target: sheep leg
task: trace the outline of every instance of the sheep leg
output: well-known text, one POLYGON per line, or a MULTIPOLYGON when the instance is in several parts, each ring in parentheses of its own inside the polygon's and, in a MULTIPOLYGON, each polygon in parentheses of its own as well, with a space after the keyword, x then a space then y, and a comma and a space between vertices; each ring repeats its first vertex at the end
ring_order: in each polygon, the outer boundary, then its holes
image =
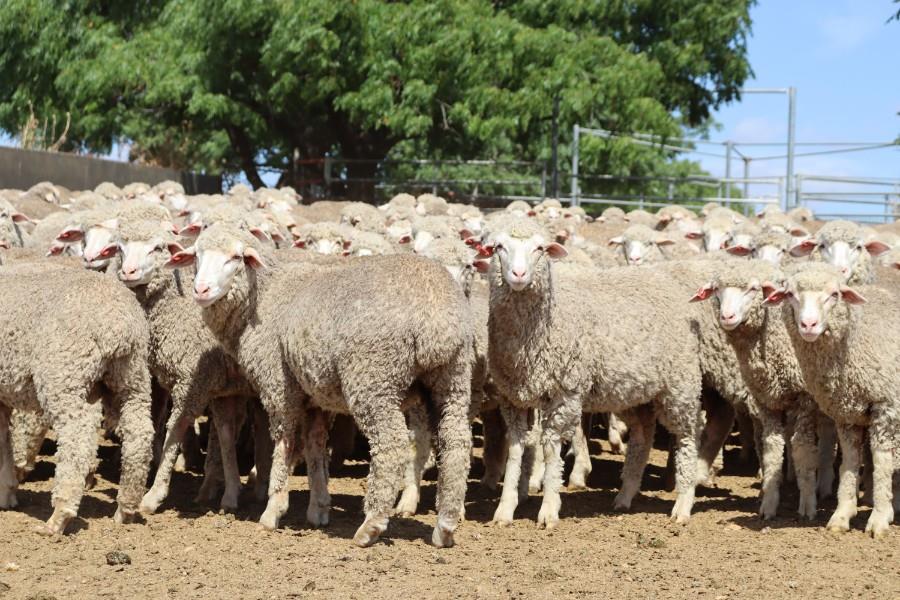
POLYGON ((817 410, 814 403, 810 397, 806 396, 798 400, 798 405, 793 422, 793 431, 791 437, 791 450, 796 472, 796 480, 799 492, 799 500, 798 513, 801 518, 814 519, 816 515, 816 469, 818 461, 817 449, 815 441, 816 415, 817 410))
POLYGON ((519 487, 525 443, 528 432, 528 409, 519 409, 503 404, 500 409, 507 429, 508 442, 506 467, 500 501, 493 517, 492 523, 501 526, 512 524, 515 509, 519 501, 519 487))
POLYGON ((698 450, 698 463, 697 467, 698 479, 698 484, 710 486, 714 485, 717 470, 714 466, 727 438, 733 427, 735 419, 735 411, 733 406, 722 399, 718 398, 714 400, 710 399, 703 403, 706 410, 706 421, 701 438, 701 444, 698 450))
POLYGON ((622 470, 622 482, 621 487, 614 500, 613 509, 617 511, 628 511, 635 496, 640 489, 642 476, 649 458, 656 426, 656 421, 652 409, 648 404, 620 414, 629 429, 629 441, 622 470))
POLYGON ((753 421, 749 414, 744 410, 738 410, 736 413, 736 422, 738 426, 739 436, 741 446, 739 456, 741 462, 745 464, 749 464, 755 451, 758 459, 759 446, 756 442, 757 438, 756 431, 753 421))
MULTIPOLYGON (((202 483, 193 502, 201 504, 210 503, 223 492, 225 473, 223 463, 223 455, 219 439, 218 426, 210 427, 207 443, 207 448, 203 470, 204 475, 202 483)), ((187 428, 185 439, 189 436, 189 432, 193 429, 193 425, 187 428)), ((179 458, 184 455, 180 453, 179 458)), ((219 418, 224 419, 224 415, 219 418)))
POLYGON ((329 522, 329 515, 331 500, 328 490, 328 452, 327 447, 329 427, 329 419, 325 412, 316 408, 308 410, 304 423, 306 431, 304 449, 310 493, 310 497, 306 515, 308 523, 314 527, 326 526, 329 522))
POLYGON ((431 452, 431 429, 426 408, 419 403, 408 410, 410 455, 407 462, 404 477, 404 487, 399 500, 395 508, 395 513, 406 518, 415 514, 420 497, 420 486, 426 463, 431 452))
POLYGON ((776 515, 780 497, 780 487, 782 482, 785 445, 784 427, 779 413, 772 412, 760 407, 759 415, 761 432, 762 462, 762 480, 761 493, 762 497, 759 512, 760 517, 765 520, 773 519, 776 515))
POLYGON ((538 524, 548 529, 558 526, 561 501, 559 490, 562 484, 563 460, 561 454, 562 442, 572 439, 576 430, 581 430, 582 402, 580 396, 564 396, 559 398, 543 411, 541 443, 545 464, 543 483, 543 498, 538 517, 538 524))
POLYGON ((187 429, 192 424, 193 416, 173 410, 168 422, 166 436, 159 465, 150 489, 144 496, 140 504, 141 513, 150 514, 155 512, 168 494, 172 471, 179 451, 179 446, 187 429))
POLYGON ((859 503, 866 506, 873 506, 874 469, 872 456, 869 444, 863 443, 863 472, 861 485, 862 489, 862 496, 859 503))
POLYGON ((610 449, 613 454, 625 454, 627 447, 624 441, 624 436, 628 431, 628 427, 620 417, 613 413, 608 413, 608 441, 610 445, 610 449))
POLYGON ((527 478, 527 489, 520 488, 520 500, 524 500, 529 493, 539 493, 541 490, 546 466, 543 445, 541 442, 543 417, 539 411, 535 411, 535 415, 533 423, 528 435, 527 450, 530 456, 526 462, 524 472, 530 474, 527 478))
POLYGON ((859 485, 859 471, 864 428, 853 426, 836 424, 842 459, 840 466, 838 490, 838 505, 828 522, 827 529, 834 532, 845 532, 850 530, 850 519, 856 516, 859 485))
POLYGON ((484 474, 480 484, 490 490, 495 490, 502 476, 506 460, 506 452, 507 448, 505 427, 499 408, 482 412, 481 417, 483 432, 483 456, 484 474))
POLYGON ((14 467, 10 430, 10 408, 0 403, 0 509, 9 509, 17 506, 16 492, 18 483, 14 467))
POLYGON ((873 483, 872 487, 873 509, 867 522, 865 531, 877 539, 886 535, 894 518, 894 508, 892 502, 892 478, 894 470, 893 457, 894 448, 890 421, 879 411, 874 411, 872 422, 869 428, 869 440, 872 458, 873 483))
POLYGON ((396 392, 368 389, 362 386, 358 391, 352 386, 344 386, 344 392, 356 422, 370 444, 371 462, 367 481, 368 485, 364 501, 365 520, 355 533, 353 540, 358 546, 367 547, 374 543, 387 528, 394 501, 402 483, 403 474, 409 452, 408 431, 403 413, 400 408, 402 399, 396 392))
MULTIPOLYGON (((693 410, 684 410, 685 400, 695 394, 686 392, 670 399, 668 403, 662 405, 667 408, 664 414, 665 422, 676 437, 675 466, 676 489, 677 497, 671 513, 671 519, 678 524, 687 524, 690 519, 692 509, 694 502, 697 478, 696 474, 697 460, 697 441, 700 424, 700 406, 698 402, 693 410), (670 405, 678 408, 668 409, 670 405)), ((650 439, 652 444, 652 435, 650 439)))
POLYGON ((820 501, 833 496, 835 475, 834 464, 836 456, 837 433, 834 422, 823 413, 817 412, 817 431, 818 462, 817 471, 817 492, 820 501))
POLYGON ((223 471, 225 488, 220 505, 221 510, 227 512, 235 512, 238 506, 241 484, 238 464, 236 444, 241 420, 240 416, 242 398, 228 397, 215 400, 211 404, 211 410, 214 424, 218 439, 223 471))
POLYGON ((257 501, 262 502, 267 498, 273 452, 274 449, 270 432, 268 416, 259 402, 253 401, 254 460, 255 464, 251 472, 253 479, 254 495, 257 501))
POLYGON ((463 516, 468 474, 471 466, 472 436, 469 414, 471 399, 471 365, 461 357, 433 387, 432 394, 437 422, 439 473, 436 499, 438 518, 432 537, 432 544, 438 548, 454 546, 454 532, 463 516))
MULTIPOLYGON (((285 401, 280 411, 269 411, 271 437, 275 441, 271 464, 267 505, 258 522, 263 529, 271 531, 277 529, 281 518, 289 507, 288 481, 295 463, 295 447, 297 443, 297 422, 301 418, 300 409, 300 403, 285 401)), ((278 406, 279 402, 264 402, 265 407, 278 406)))
POLYGON ((586 480, 592 469, 589 446, 589 437, 591 429, 592 414, 588 413, 582 416, 581 423, 575 428, 571 446, 574 457, 574 462, 572 470, 570 474, 568 488, 571 490, 583 489, 587 487, 586 480))
POLYGON ((49 425, 44 417, 38 412, 19 410, 13 410, 9 420, 10 433, 16 476, 19 481, 23 481, 34 468, 37 456, 47 432, 49 425))

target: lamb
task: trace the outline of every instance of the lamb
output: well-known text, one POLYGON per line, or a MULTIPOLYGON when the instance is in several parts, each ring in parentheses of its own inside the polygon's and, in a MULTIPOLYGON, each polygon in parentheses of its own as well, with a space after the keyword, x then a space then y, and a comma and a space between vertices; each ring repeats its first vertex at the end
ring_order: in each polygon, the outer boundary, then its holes
POLYGON ((754 258, 767 261, 776 266, 780 265, 785 259, 789 259, 788 253, 792 247, 790 234, 774 231, 760 231, 747 242, 741 243, 733 243, 725 250, 730 254, 737 256, 750 256, 754 258))
POLYGON ((614 504, 616 509, 627 510, 639 488, 655 427, 654 409, 678 439, 676 457, 678 497, 671 515, 678 523, 687 523, 692 508, 697 461, 696 437, 700 406, 701 373, 697 358, 698 344, 688 321, 670 309, 672 289, 668 281, 642 269, 627 268, 589 273, 583 269, 557 270, 549 261, 565 256, 565 249, 557 243, 548 243, 539 225, 522 219, 492 233, 484 249, 498 256, 492 265, 489 328, 489 360, 491 377, 497 387, 509 438, 507 463, 501 500, 493 518, 496 524, 510 524, 518 501, 521 466, 530 409, 541 408, 541 441, 545 462, 543 502, 538 517, 539 524, 552 529, 559 521, 561 470, 560 444, 572 437, 583 412, 617 412, 627 420, 631 434, 623 475, 623 484, 614 504))
POLYGON ((374 233, 382 233, 385 228, 385 221, 384 214, 373 205, 361 202, 352 202, 342 208, 340 222, 362 231, 374 233))
POLYGON ((171 396, 171 415, 167 424, 162 454, 153 485, 141 501, 141 512, 154 513, 167 495, 171 474, 185 431, 210 403, 218 434, 225 478, 225 492, 221 500, 221 508, 230 512, 237 508, 240 485, 235 447, 236 432, 228 427, 239 404, 253 396, 253 391, 240 374, 237 365, 222 350, 218 342, 204 325, 200 309, 184 292, 192 285, 192 278, 186 273, 172 273, 161 268, 169 259, 172 253, 182 250, 172 234, 154 220, 123 224, 118 230, 115 246, 121 258, 117 276, 134 294, 145 311, 150 331, 149 369, 159 384, 171 396))
POLYGON ((849 530, 850 520, 857 512, 858 476, 863 435, 868 431, 873 467, 873 509, 866 525, 866 532, 877 538, 886 535, 894 515, 892 500, 892 480, 896 439, 900 426, 900 378, 897 373, 897 365, 900 360, 900 314, 897 310, 897 293, 873 286, 849 287, 843 270, 832 266, 813 263, 801 266, 780 283, 763 283, 768 306, 788 301, 781 317, 789 331, 793 349, 808 389, 821 410, 835 421, 842 455, 838 493, 838 506, 828 522, 829 530, 841 532, 849 530))
POLYGON ((859 225, 849 221, 838 221, 827 222, 816 234, 815 237, 805 240, 791 249, 791 255, 797 257, 813 254, 813 258, 820 259, 840 269, 849 285, 871 284, 874 279, 874 265, 873 256, 877 257, 891 248, 877 239, 866 241, 859 225))
POLYGON ((203 231, 193 247, 170 258, 172 267, 198 263, 192 296, 203 308, 204 321, 230 355, 237 361, 267 410, 275 443, 267 507, 260 520, 261 526, 274 530, 287 507, 287 476, 298 420, 304 429, 304 448, 311 489, 307 519, 314 525, 327 525, 330 500, 327 490, 326 425, 323 411, 350 413, 370 443, 372 459, 365 502, 365 520, 353 538, 358 545, 369 546, 385 531, 409 451, 402 403, 414 383, 431 389, 430 413, 437 425, 440 471, 438 486, 438 521, 431 540, 437 547, 451 546, 463 503, 472 441, 468 418, 471 391, 472 323, 467 301, 444 267, 426 259, 407 255, 350 259, 345 266, 332 268, 306 263, 276 264, 274 256, 266 255, 254 236, 220 223, 203 231), (396 281, 418 281, 397 295, 396 281))
POLYGON ((659 247, 675 244, 674 242, 658 232, 643 224, 637 224, 629 227, 620 235, 610 239, 609 246, 616 246, 621 249, 620 263, 635 266, 648 262, 656 262, 665 258, 659 247))
POLYGON ((297 233, 297 237, 293 243, 294 247, 304 248, 320 254, 341 254, 351 247, 353 236, 353 230, 350 226, 334 223, 320 222, 301 227, 297 233))
POLYGON ((117 432, 122 440, 122 466, 116 522, 130 520, 137 511, 149 467, 153 431, 150 415, 150 377, 147 368, 149 332, 140 307, 126 290, 99 274, 48 264, 23 263, 0 268, 0 335, 5 342, 0 360, 0 509, 15 506, 16 479, 7 435, 10 409, 44 412, 58 436, 58 461, 52 497, 54 509, 42 532, 50 534, 62 533, 70 520, 77 514, 87 474, 91 469, 97 450, 95 428, 99 425, 89 404, 98 402, 101 394, 110 394, 112 407, 119 414, 117 432))

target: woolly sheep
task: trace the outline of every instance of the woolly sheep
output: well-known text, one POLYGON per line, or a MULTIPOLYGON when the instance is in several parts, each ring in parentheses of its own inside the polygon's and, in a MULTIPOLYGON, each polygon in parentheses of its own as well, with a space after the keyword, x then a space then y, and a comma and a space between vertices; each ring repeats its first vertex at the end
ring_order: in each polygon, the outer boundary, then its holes
POLYGON ((319 254, 330 255, 341 254, 350 248, 354 233, 353 229, 349 226, 335 223, 321 222, 302 226, 296 233, 296 238, 293 245, 299 248, 305 248, 319 254))
POLYGON ((845 281, 845 272, 832 266, 813 263, 800 266, 784 280, 767 288, 767 305, 786 301, 788 308, 783 315, 800 368, 809 391, 822 411, 836 422, 842 457, 838 494, 838 506, 827 524, 830 530, 847 531, 857 511, 858 475, 862 442, 867 430, 873 465, 873 509, 866 525, 866 531, 876 537, 886 535, 894 515, 892 496, 893 455, 900 426, 900 381, 896 365, 900 362, 900 316, 895 293, 873 286, 850 287, 845 281))
POLYGON ((747 242, 741 243, 733 243, 726 249, 728 253, 737 256, 750 256, 757 259, 765 260, 776 266, 780 265, 786 258, 790 258, 788 253, 792 247, 790 234, 774 231, 760 231, 747 242))
POLYGON ((787 216, 796 222, 805 222, 814 220, 815 216, 812 210, 807 207, 797 207, 788 211, 787 216))
POLYGON ((350 226, 359 230, 375 233, 383 233, 385 226, 385 218, 382 212, 373 205, 361 202, 352 202, 343 207, 341 211, 340 223, 350 226))
POLYGON ((426 193, 417 197, 416 213, 422 216, 438 216, 447 214, 448 206, 447 201, 443 198, 430 193, 426 193))
MULTIPOLYGON (((140 307, 127 290, 99 274, 69 268, 27 263, 0 268, 0 334, 5 343, 0 355, 0 442, 6 438, 10 408, 44 412, 58 436, 57 466, 52 497, 54 509, 43 531, 52 534, 63 532, 68 522, 77 514, 85 482, 97 452, 95 413, 85 408, 88 403, 96 402, 103 387, 110 391, 119 418, 117 432, 122 440, 122 466, 116 522, 122 522, 134 516, 143 491, 150 459, 153 431, 150 416, 150 378, 147 368, 149 332, 140 307)), ((0 508, 15 506, 16 481, 8 441, 0 446, 0 508)))
POLYGON ((654 262, 665 258, 659 247, 674 244, 674 242, 658 232, 643 224, 629 226, 621 235, 610 239, 609 245, 621 250, 621 264, 635 266, 648 262, 654 262))
POLYGON ((840 269, 849 285, 870 284, 874 278, 874 263, 872 256, 876 257, 889 250, 887 245, 876 239, 865 241, 860 226, 854 222, 837 220, 829 222, 820 229, 814 237, 805 240, 791 249, 791 255, 796 257, 812 255, 814 259, 819 259, 840 269))
POLYGON ((275 528, 287 507, 287 477, 297 420, 305 430, 303 438, 311 491, 307 519, 314 525, 327 524, 330 499, 327 492, 326 429, 322 410, 351 414, 370 444, 372 460, 364 507, 367 516, 353 538, 358 545, 369 546, 386 529, 393 502, 401 483, 408 452, 407 433, 401 403, 414 380, 430 388, 432 417, 436 420, 440 465, 438 488, 438 522, 431 540, 436 546, 451 546, 463 503, 471 444, 468 416, 471 392, 472 326, 468 303, 445 269, 428 259, 401 255, 352 259, 339 269, 299 263, 277 265, 273 256, 264 256, 257 239, 237 229, 215 225, 202 232, 194 247, 171 257, 171 265, 198 264, 192 297, 202 306, 205 323, 236 360, 259 395, 269 415, 275 446, 267 507, 259 522, 267 529, 275 528), (396 281, 417 281, 417 285, 396 294, 396 281))
POLYGON ((559 521, 561 470, 560 443, 571 438, 584 410, 624 413, 631 433, 623 474, 623 484, 614 504, 616 509, 629 509, 647 461, 655 425, 652 407, 658 409, 664 422, 678 438, 677 462, 678 496, 671 516, 681 524, 688 521, 693 500, 697 457, 696 441, 701 381, 696 342, 687 320, 674 315, 667 292, 674 293, 665 279, 638 269, 626 268, 592 273, 582 270, 557 271, 549 260, 562 257, 566 251, 558 244, 547 242, 538 225, 523 219, 491 234, 489 246, 498 258, 492 262, 489 328, 489 360, 491 377, 498 389, 509 438, 507 463, 502 496, 493 520, 500 525, 510 523, 518 501, 522 458, 530 408, 541 408, 541 443, 545 461, 544 496, 537 522, 552 529, 559 521))
POLYGON ((360 256, 383 255, 395 253, 394 246, 389 242, 382 235, 366 231, 355 231, 350 246, 350 254, 354 256, 360 256))

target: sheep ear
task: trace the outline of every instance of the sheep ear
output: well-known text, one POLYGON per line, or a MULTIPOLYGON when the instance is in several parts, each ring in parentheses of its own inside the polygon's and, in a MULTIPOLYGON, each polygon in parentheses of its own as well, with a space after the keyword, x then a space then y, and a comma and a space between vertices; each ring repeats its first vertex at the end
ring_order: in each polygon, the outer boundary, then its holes
POLYGON ((478 251, 478 256, 485 258, 489 258, 493 256, 496 247, 492 244, 488 245, 477 245, 476 247, 478 251))
POLYGON ((184 248, 179 244, 175 242, 170 242, 165 245, 169 253, 174 256, 174 255, 184 251, 184 248))
POLYGON ((688 239, 694 240, 698 240, 703 238, 703 233, 701 232, 696 231, 692 231, 685 234, 685 238, 688 239))
POLYGON ((816 241, 811 239, 807 239, 799 243, 792 248, 791 247, 790 254, 794 257, 800 257, 807 256, 819 245, 816 241))
POLYGON ((842 285, 840 289, 841 299, 845 302, 858 305, 866 303, 867 301, 863 296, 848 286, 842 285))
POLYGON ((179 230, 172 222, 165 220, 161 220, 160 224, 163 229, 174 234, 178 236, 179 230))
POLYGON ((62 243, 56 242, 49 247, 46 256, 56 256, 60 255, 65 251, 66 245, 62 243))
POLYGON ((31 219, 24 214, 19 212, 13 212, 10 217, 14 223, 20 223, 25 222, 34 223, 31 219))
POLYGON ((891 250, 891 247, 885 243, 878 240, 873 240, 865 244, 865 246, 870 255, 877 257, 891 250))
POLYGON ((794 237, 804 237, 810 235, 808 231, 804 228, 799 226, 794 226, 789 229, 788 233, 794 237))
POLYGON ((270 236, 273 241, 279 242, 283 242, 285 239, 283 235, 278 231, 277 230, 273 232, 272 232, 270 236))
POLYGON ((780 289, 776 284, 770 281, 764 281, 761 285, 762 292, 764 298, 767 298, 773 294, 780 289))
POLYGON ((409 235, 405 235, 400 238, 399 237, 398 243, 401 244, 408 244, 412 241, 412 237, 409 235))
POLYGON ((201 222, 196 222, 187 225, 178 230, 178 235, 185 237, 194 237, 198 236, 201 231, 203 227, 201 222))
POLYGON ((352 244, 352 240, 343 240, 342 243, 342 247, 344 250, 348 250, 352 244))
POLYGON ((458 231, 461 240, 467 241, 472 238, 474 237, 474 233, 469 230, 470 229, 464 228, 458 231))
POLYGON ((56 237, 56 241, 68 243, 75 242, 83 240, 84 236, 83 229, 79 226, 75 226, 73 227, 68 227, 62 230, 56 237))
POLYGON ((528 217, 533 217, 537 215, 536 211, 532 209, 533 210, 530 210, 526 213, 528 217))
POLYGON ((891 266, 894 268, 898 270, 900 270, 900 261, 896 261, 891 264, 891 266))
POLYGON ((119 248, 118 244, 109 244, 100 251, 99 256, 103 258, 111 258, 119 253, 119 248))
POLYGON ((477 259, 473 261, 472 266, 480 273, 488 273, 490 266, 490 261, 482 259, 477 259))
POLYGON ((725 251, 732 255, 741 257, 746 256, 752 253, 751 249, 745 246, 741 245, 729 246, 725 251))
POLYGON ((298 248, 305 248, 306 246, 306 241, 301 239, 298 239, 293 242, 292 246, 298 248))
POLYGON ((259 227, 252 227, 248 229, 252 235, 260 241, 268 243, 270 240, 269 236, 259 227))
POLYGON ((657 224, 660 225, 665 225, 672 221, 673 217, 671 214, 665 214, 661 215, 657 215, 657 224))
POLYGON ((608 245, 611 246, 615 246, 624 244, 624 240, 623 236, 617 236, 612 238, 608 241, 608 245))
POLYGON ((710 282, 699 288, 697 292, 691 298, 688 302, 696 302, 706 300, 712 296, 716 290, 716 285, 714 282, 710 282))
POLYGON ((179 268, 188 266, 194 264, 196 258, 195 254, 196 250, 193 246, 172 255, 170 258, 163 266, 167 268, 179 268))
POLYGON ((245 264, 256 270, 265 269, 267 268, 256 250, 250 246, 244 249, 243 255, 245 264))
POLYGON ((656 239, 654 243, 658 246, 665 246, 672 245, 676 242, 668 238, 661 237, 656 239))
POLYGON ((545 247, 545 251, 551 258, 556 260, 564 258, 568 255, 568 250, 562 245, 556 242, 553 242, 545 247))
POLYGON ((763 306, 777 306, 787 298, 789 294, 787 290, 783 288, 773 290, 770 294, 766 294, 766 284, 763 284, 763 289, 766 296, 763 302, 763 306))

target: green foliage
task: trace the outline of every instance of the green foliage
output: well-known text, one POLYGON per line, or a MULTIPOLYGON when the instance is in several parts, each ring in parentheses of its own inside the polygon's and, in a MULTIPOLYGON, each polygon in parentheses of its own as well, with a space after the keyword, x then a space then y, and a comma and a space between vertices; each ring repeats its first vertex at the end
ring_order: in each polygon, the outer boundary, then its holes
MULTIPOLYGON (((38 119, 73 117, 65 148, 105 152, 117 141, 130 141, 134 159, 179 168, 231 173, 243 170, 258 185, 258 166, 290 172, 291 157, 404 158, 482 158, 544 161, 550 158, 550 120, 554 97, 560 97, 561 164, 565 164, 574 123, 677 137, 685 126, 703 126, 711 109, 734 98, 750 71, 746 56, 750 0, 587 0, 524 1, 451 0, 391 2, 368 0, 141 0, 130 2, 88 0, 4 0, 0 15, 0 128, 12 133, 22 126, 32 105, 38 119)), ((672 156, 657 150, 612 142, 585 147, 584 156, 593 171, 626 174, 663 173, 672 156)))

